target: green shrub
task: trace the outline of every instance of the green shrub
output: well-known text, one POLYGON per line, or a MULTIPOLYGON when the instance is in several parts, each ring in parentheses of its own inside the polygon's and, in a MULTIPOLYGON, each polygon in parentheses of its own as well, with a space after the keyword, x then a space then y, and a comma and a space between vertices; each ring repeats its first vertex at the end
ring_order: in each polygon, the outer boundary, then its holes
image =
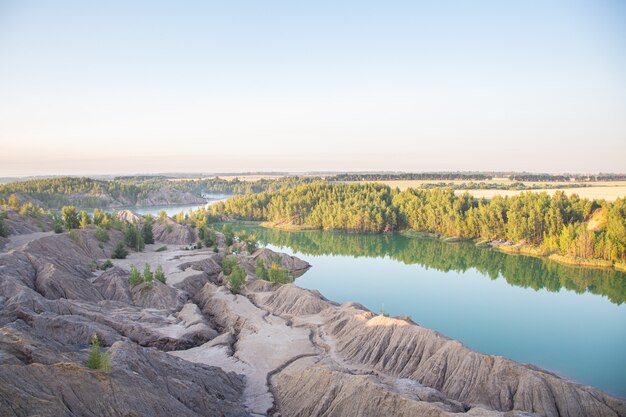
POLYGON ((100 267, 101 270, 106 270, 114 266, 111 260, 108 259, 103 262, 103 263, 100 267))
POLYGON ((98 226, 102 224, 105 217, 105 212, 101 211, 97 208, 95 208, 93 212, 93 223, 97 226, 98 226))
POLYGON ((157 249, 156 248, 156 252, 162 252, 167 250, 168 249, 167 246, 163 245, 165 246, 162 246, 157 249))
POLYGON ((134 265, 131 265, 129 281, 131 285, 133 287, 143 282, 142 276, 134 265))
POLYGON ((111 365, 110 356, 108 350, 103 356, 100 349, 100 341, 97 335, 95 333, 91 340, 91 350, 88 358, 86 364, 87 367, 91 369, 99 369, 104 371, 108 373, 111 369, 111 365))
POLYGON ((98 226, 96 229, 95 235, 96 239, 100 241, 101 242, 108 242, 109 240, 109 234, 107 230, 102 227, 98 226))
POLYGON ((11 207, 17 210, 18 209, 20 208, 21 203, 17 196, 15 194, 11 194, 8 199, 8 200, 7 204, 11 207))
POLYGON ((227 276, 231 274, 234 266, 236 266, 238 262, 236 258, 231 256, 227 256, 222 259, 221 265, 223 273, 227 276))
POLYGON ((109 352, 107 350, 103 356, 102 360, 102 364, 101 368, 104 372, 109 373, 111 370, 111 365, 109 352))
POLYGON ((58 234, 63 232, 63 224, 62 220, 58 217, 54 216, 56 217, 53 217, 53 229, 54 233, 58 234))
POLYGON ((245 282, 246 274, 245 270, 239 265, 235 265, 232 269, 232 272, 229 277, 228 280, 230 287, 233 293, 239 293, 244 282, 245 282))
POLYGON ((119 241, 121 242, 118 242, 111 257, 114 259, 125 259, 128 254, 127 250, 123 242, 119 241))
POLYGON ((102 369, 102 357, 100 349, 100 342, 96 334, 94 334, 91 340, 91 351, 87 360, 86 366, 91 369, 102 369))
POLYGON ((91 225, 91 219, 89 215, 83 210, 81 210, 79 216, 79 226, 81 229, 85 229, 90 223, 91 225))
POLYGON ((70 231, 69 229, 68 235, 73 242, 78 245, 82 243, 82 240, 80 236, 76 230, 72 229, 70 231))
POLYGON ((277 283, 284 284, 289 282, 288 271, 284 268, 280 268, 276 263, 272 263, 271 267, 267 271, 268 276, 268 280, 273 283, 277 283))
POLYGON ((137 253, 143 250, 145 246, 144 238, 142 233, 138 225, 134 224, 127 224, 124 228, 124 239, 127 246, 133 248, 137 253))
POLYGON ((7 237, 9 233, 7 228, 4 222, 4 220, 7 216, 8 215, 4 212, 1 212, 0 215, 0 237, 7 237))
POLYGON ((153 219, 151 215, 148 215, 144 216, 144 223, 141 231, 143 236, 143 240, 145 244, 152 244, 154 243, 153 232, 153 219))
POLYGON ((153 273, 152 272, 148 263, 145 263, 143 275, 144 282, 149 283, 151 283, 154 277, 153 273))
POLYGON ((203 242, 206 247, 210 247, 216 244, 217 240, 216 234, 214 230, 210 229, 207 229, 204 231, 203 242))
POLYGON ((66 228, 69 230, 78 228, 80 224, 79 215, 74 206, 64 206, 61 210, 61 214, 66 228))
POLYGON ((260 279, 267 280, 268 278, 268 272, 263 261, 259 258, 256 260, 255 267, 255 275, 260 279))
POLYGON ((240 230, 236 235, 238 240, 244 244, 245 244, 246 250, 251 255, 257 248, 257 239, 255 235, 249 233, 245 230, 240 230))
POLYGON ((225 244, 228 246, 232 245, 233 243, 234 234, 232 230, 232 226, 229 224, 224 224, 222 228, 222 231, 224 235, 225 239, 225 244))
POLYGON ((154 276, 156 280, 160 281, 160 282, 165 284, 166 283, 166 279, 165 274, 161 265, 158 265, 155 271, 155 272, 154 276))

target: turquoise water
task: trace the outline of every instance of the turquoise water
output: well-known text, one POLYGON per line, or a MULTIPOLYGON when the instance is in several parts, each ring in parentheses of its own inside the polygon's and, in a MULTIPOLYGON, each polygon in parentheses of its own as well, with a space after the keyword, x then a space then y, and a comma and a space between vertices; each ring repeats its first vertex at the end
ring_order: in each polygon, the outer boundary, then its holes
POLYGON ((407 315, 422 326, 434 329, 480 352, 504 356, 523 363, 531 363, 565 376, 578 382, 600 388, 615 395, 626 398, 626 274, 617 271, 566 266, 544 259, 504 254, 487 249, 480 249, 471 243, 446 243, 433 239, 411 238, 400 235, 343 234, 319 231, 285 232, 248 226, 259 238, 263 245, 295 255, 311 263, 313 267, 295 281, 298 286, 318 290, 328 298, 339 302, 357 301, 375 312, 384 311, 392 316, 407 315))

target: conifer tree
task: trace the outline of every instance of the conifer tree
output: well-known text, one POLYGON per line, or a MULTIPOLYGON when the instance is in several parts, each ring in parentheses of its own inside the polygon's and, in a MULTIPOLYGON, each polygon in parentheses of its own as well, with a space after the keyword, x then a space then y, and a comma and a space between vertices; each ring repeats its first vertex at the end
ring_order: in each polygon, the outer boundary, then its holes
POLYGON ((166 283, 166 279, 165 274, 161 265, 159 264, 156 269, 155 272, 155 276, 154 274, 155 279, 165 284, 166 283))
POLYGON ((131 285, 131 286, 135 286, 141 283, 143 280, 139 272, 135 266, 131 265, 129 281, 131 285))
POLYGON ((100 342, 97 335, 93 334, 91 341, 91 351, 86 364, 88 368, 93 369, 102 369, 102 357, 100 349, 100 342))

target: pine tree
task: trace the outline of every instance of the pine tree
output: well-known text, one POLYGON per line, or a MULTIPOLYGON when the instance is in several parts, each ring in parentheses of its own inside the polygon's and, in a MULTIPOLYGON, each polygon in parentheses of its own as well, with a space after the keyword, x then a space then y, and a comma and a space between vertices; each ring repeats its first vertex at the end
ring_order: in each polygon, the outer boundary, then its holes
POLYGON ((125 246, 123 242, 119 241, 121 242, 118 242, 111 257, 114 259, 125 259, 128 254, 128 253, 125 246))
POLYGON ((75 207, 71 206, 65 206, 61 209, 61 213, 65 226, 68 230, 75 229, 79 227, 80 223, 79 217, 75 207))
POLYGON ((143 274, 144 282, 149 283, 151 283, 154 277, 152 272, 148 263, 145 263, 144 270, 143 274))
POLYGON ((148 215, 143 218, 145 219, 144 223, 142 227, 142 232, 143 240, 145 244, 152 244, 154 243, 153 232, 153 220, 152 216, 148 215))
POLYGON ((79 226, 81 229, 85 229, 90 223, 91 225, 91 219, 89 215, 83 210, 80 211, 79 219, 80 217, 79 226))
POLYGON ((97 335, 93 334, 91 341, 91 351, 89 356, 87 360, 86 366, 91 369, 102 369, 102 357, 100 349, 100 342, 97 335))
POLYGON ((154 274, 155 279, 165 284, 166 283, 166 279, 165 274, 161 265, 158 265, 155 271, 155 276, 154 274))
POLYGON ((135 286, 141 283, 143 280, 139 272, 135 266, 131 265, 130 275, 129 280, 131 286, 135 286))
POLYGON ((240 265, 236 265, 232 267, 232 272, 228 278, 228 281, 230 285, 232 292, 236 294, 240 292, 242 286, 245 281, 246 275, 245 271, 240 265))
POLYGON ((111 365, 109 352, 107 350, 104 355, 102 361, 102 366, 101 368, 104 372, 109 373, 111 370, 111 365))
POLYGON ((256 260, 255 269, 255 274, 259 279, 266 280, 268 279, 268 272, 263 261, 259 258, 256 260))

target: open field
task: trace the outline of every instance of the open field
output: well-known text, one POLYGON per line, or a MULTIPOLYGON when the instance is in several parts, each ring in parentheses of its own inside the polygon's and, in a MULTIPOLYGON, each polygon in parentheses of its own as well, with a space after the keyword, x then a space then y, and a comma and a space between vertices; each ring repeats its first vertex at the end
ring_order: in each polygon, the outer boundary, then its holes
MULTIPOLYGON (((557 191, 564 191, 567 195, 578 194, 581 198, 594 199, 603 199, 609 201, 615 201, 617 198, 626 197, 626 186, 591 186, 593 187, 553 189, 548 189, 528 190, 526 191, 541 192, 545 192, 552 196, 557 191)), ((495 195, 508 196, 516 195, 524 191, 516 190, 456 190, 455 194, 462 194, 467 191, 474 197, 492 199, 495 195)))
MULTIPOLYGON (((540 188, 533 190, 507 190, 485 189, 455 190, 455 193, 462 194, 467 191, 472 195, 478 198, 483 198, 492 199, 495 195, 508 196, 516 195, 524 191, 545 192, 551 195, 558 191, 564 191, 567 195, 576 194, 583 198, 594 199, 604 199, 608 201, 613 201, 618 198, 626 197, 626 181, 601 181, 589 183, 557 182, 522 182, 529 187, 545 187, 548 185, 556 187, 569 186, 576 184, 584 184, 589 186, 566 188, 540 188)), ((420 188, 425 184, 443 182, 457 184, 466 184, 471 181, 464 180, 436 181, 431 180, 391 180, 387 181, 375 181, 384 184, 404 190, 408 188, 420 188)), ((505 178, 488 180, 472 181, 476 183, 507 185, 515 182, 505 178)), ((369 181, 360 181, 361 184, 369 181)))
MULTIPOLYGON (((486 184, 509 185, 520 182, 510 180, 506 178, 496 178, 489 180, 476 180, 472 181, 468 180, 390 180, 373 181, 375 182, 384 184, 392 187, 396 187, 403 191, 409 188, 419 188, 424 184, 442 183, 463 184, 467 184, 471 182, 477 184, 486 184)), ((581 184, 588 185, 592 187, 626 187, 626 181, 614 181, 582 182, 563 182, 559 181, 551 182, 523 181, 522 183, 530 187, 545 187, 547 184, 555 187, 564 186, 569 186, 581 184)), ((358 181, 360 183, 373 182, 371 181, 358 181)))

